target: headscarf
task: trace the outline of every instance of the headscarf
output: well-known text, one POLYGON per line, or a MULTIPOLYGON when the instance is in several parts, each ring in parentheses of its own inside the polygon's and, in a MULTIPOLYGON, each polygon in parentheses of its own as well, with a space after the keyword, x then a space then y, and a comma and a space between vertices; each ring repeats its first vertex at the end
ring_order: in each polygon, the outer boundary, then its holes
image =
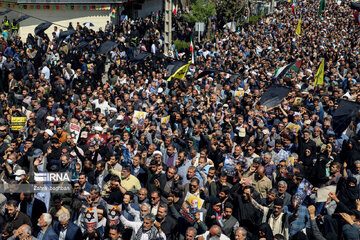
POLYGON ((345 178, 343 181, 339 181, 338 190, 338 196, 339 200, 351 209, 355 209, 356 207, 356 199, 358 198, 359 192, 358 188, 356 186, 357 182, 356 178, 352 177, 348 177, 345 181, 345 178), (350 187, 349 185, 350 183, 354 183, 355 185, 355 187, 350 187))
POLYGON ((267 223, 262 223, 259 227, 259 238, 257 239, 265 238, 267 240, 273 240, 274 238, 272 230, 269 224, 267 223), (266 236, 260 236, 260 231, 266 234, 264 235, 266 236))

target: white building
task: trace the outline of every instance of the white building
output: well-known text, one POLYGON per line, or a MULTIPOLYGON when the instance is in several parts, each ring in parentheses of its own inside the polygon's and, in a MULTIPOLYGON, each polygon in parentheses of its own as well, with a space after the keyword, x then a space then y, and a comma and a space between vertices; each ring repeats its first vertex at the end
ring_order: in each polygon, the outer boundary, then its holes
MULTIPOLYGON (((23 15, 27 15, 31 17, 20 22, 19 34, 22 40, 26 40, 28 32, 34 34, 34 30, 36 26, 45 21, 51 22, 57 25, 59 29, 66 29, 70 21, 75 28, 78 21, 81 25, 88 21, 95 24, 94 30, 98 30, 99 26, 104 29, 107 21, 114 21, 114 23, 120 19, 120 14, 125 14, 130 17, 145 17, 154 12, 163 10, 163 0, 12 0, 8 2, 0 2, 0 12, 4 11, 7 9, 13 10, 6 15, 10 21, 18 18, 23 15), (112 18, 112 9, 114 12, 116 17, 112 18)), ((50 38, 55 25, 53 25, 45 32, 50 38)), ((0 17, 1 22, 4 16, 4 15, 0 17)))

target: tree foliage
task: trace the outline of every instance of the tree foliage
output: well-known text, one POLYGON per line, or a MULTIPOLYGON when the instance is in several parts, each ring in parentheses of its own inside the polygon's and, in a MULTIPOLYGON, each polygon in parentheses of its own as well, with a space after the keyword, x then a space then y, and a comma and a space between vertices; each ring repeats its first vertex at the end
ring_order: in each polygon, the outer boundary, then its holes
POLYGON ((228 21, 226 22, 235 21, 241 18, 241 17, 245 12, 246 3, 248 3, 244 0, 218 0, 216 5, 216 9, 217 15, 223 16, 228 21))
POLYGON ((202 22, 206 21, 209 17, 214 15, 216 12, 215 4, 211 1, 203 0, 195 0, 190 6, 190 13, 188 14, 184 14, 182 15, 185 20, 186 21, 190 23, 201 22, 202 22))

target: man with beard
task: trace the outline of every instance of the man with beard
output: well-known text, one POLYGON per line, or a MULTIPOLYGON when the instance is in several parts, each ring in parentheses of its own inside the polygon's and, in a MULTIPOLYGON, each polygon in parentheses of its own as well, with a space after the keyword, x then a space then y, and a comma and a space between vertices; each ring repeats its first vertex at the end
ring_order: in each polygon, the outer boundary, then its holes
POLYGON ((180 152, 178 155, 178 157, 175 162, 175 166, 176 166, 178 170, 177 172, 181 179, 185 179, 188 169, 191 165, 191 161, 186 161, 186 156, 185 152, 180 152))
MULTIPOLYGON (((164 233, 161 228, 161 224, 160 223, 155 221, 155 218, 153 214, 145 214, 143 222, 132 222, 127 220, 124 216, 120 215, 120 220, 124 225, 125 226, 130 228, 133 230, 132 235, 132 239, 141 240, 165 239, 166 239, 166 235, 164 233)), ((121 210, 120 213, 121 214, 121 210)))
POLYGON ((150 162, 150 168, 147 169, 149 178, 147 179, 149 179, 147 183, 147 188, 149 192, 155 191, 157 189, 156 184, 156 179, 160 184, 160 188, 164 188, 166 180, 166 177, 164 173, 162 173, 162 166, 158 165, 158 164, 155 159, 150 162))
POLYGON ((59 161, 62 152, 61 148, 61 144, 59 140, 59 139, 53 137, 52 139, 51 137, 51 147, 48 148, 46 153, 45 155, 47 158, 48 162, 47 166, 47 170, 50 170, 52 165, 59 165, 60 159, 59 161))
POLYGON ((196 228, 192 227, 189 227, 186 232, 185 240, 195 240, 197 235, 197 231, 196 228))
POLYGON ((104 189, 107 191, 102 195, 108 195, 103 197, 105 198, 107 203, 113 205, 119 205, 121 202, 123 198, 123 195, 121 191, 120 190, 120 178, 117 176, 112 176, 109 182, 109 187, 105 186, 104 189))
POLYGON ((140 205, 142 205, 144 203, 149 203, 148 195, 147 197, 148 192, 146 188, 141 188, 138 193, 134 198, 134 202, 140 205))
POLYGON ((84 173, 80 173, 79 176, 78 182, 80 186, 81 192, 85 192, 84 191, 88 193, 90 192, 92 185, 87 181, 87 177, 86 173, 82 172, 84 173))
POLYGON ((107 235, 110 237, 105 240, 122 240, 122 236, 121 231, 118 226, 113 225, 115 226, 110 226, 109 229, 109 234, 107 235))
POLYGON ((30 226, 26 224, 23 224, 21 227, 14 231, 14 236, 8 239, 12 239, 27 240, 38 240, 33 236, 32 235, 32 230, 30 226))
POLYGON ((222 230, 224 234, 230 238, 231 237, 233 232, 239 227, 239 223, 234 216, 232 216, 234 206, 229 202, 227 202, 224 207, 223 216, 222 214, 221 218, 217 219, 217 221, 222 230))
POLYGON ((267 197, 264 199, 262 199, 262 205, 267 207, 272 208, 273 206, 274 200, 276 199, 278 192, 278 190, 274 188, 273 188, 267 193, 267 197))
POLYGON ((51 225, 52 221, 52 219, 51 215, 47 213, 43 213, 39 219, 38 218, 38 222, 37 226, 41 228, 40 232, 38 233, 37 238, 39 240, 58 240, 59 238, 58 236, 50 225, 51 225))
POLYGON ((120 191, 124 194, 128 191, 133 191, 131 192, 137 191, 141 189, 141 186, 139 181, 135 176, 131 175, 131 170, 130 166, 126 166, 122 168, 122 170, 120 176, 119 175, 118 172, 114 171, 111 168, 109 172, 119 176, 121 178, 120 189, 120 191))
POLYGON ((168 168, 166 172, 166 181, 165 186, 164 188, 160 188, 160 185, 159 181, 155 180, 155 183, 158 189, 161 194, 161 199, 163 202, 167 202, 167 197, 169 197, 169 192, 170 194, 171 190, 177 188, 179 181, 179 177, 176 173, 176 167, 172 166, 168 168))
POLYGON ((30 217, 33 226, 36 226, 37 222, 39 218, 42 214, 47 212, 47 209, 45 203, 38 199, 34 197, 34 193, 26 192, 24 194, 23 192, 24 198, 20 203, 20 211, 30 217))
POLYGON ((174 203, 174 197, 169 197, 168 199, 169 209, 171 213, 171 214, 178 222, 179 239, 184 239, 187 234, 187 230, 190 226, 196 229, 198 234, 202 234, 206 232, 208 228, 207 227, 204 221, 201 220, 200 215, 200 211, 196 209, 193 213, 194 217, 194 219, 189 219, 186 217, 180 214, 178 210, 175 208, 174 203))
POLYGON ((261 220, 258 212, 256 208, 251 204, 251 200, 249 196, 253 196, 254 190, 255 189, 251 186, 245 186, 241 194, 233 194, 233 202, 234 208, 233 210, 235 218, 239 221, 240 225, 246 228, 251 232, 253 233, 257 232, 258 225, 259 225, 261 220))
POLYGON ((259 166, 256 173, 251 176, 250 179, 252 180, 252 184, 255 190, 260 193, 261 198, 265 198, 268 191, 272 188, 272 184, 270 179, 269 178, 265 176, 265 169, 263 166, 259 166))
POLYGON ((248 192, 247 195, 254 207, 259 210, 263 213, 263 217, 262 221, 268 223, 274 235, 279 234, 283 235, 287 240, 289 237, 289 216, 287 213, 283 213, 283 200, 279 198, 274 199, 274 204, 273 209, 271 209, 267 207, 262 206, 253 199, 252 199, 250 194, 248 192))
POLYGON ((160 206, 160 196, 159 192, 155 190, 156 191, 151 192, 150 197, 151 213, 155 216, 157 214, 159 206, 160 206))
POLYGON ((230 238, 229 238, 223 234, 222 235, 222 230, 220 226, 216 225, 214 225, 209 229, 211 230, 207 231, 203 234, 197 237, 198 240, 213 239, 226 240, 230 240, 230 238))
POLYGON ((135 210, 134 208, 130 208, 129 211, 129 213, 133 216, 134 216, 134 222, 143 221, 145 215, 151 213, 151 205, 147 203, 144 203, 140 205, 140 211, 135 210))
POLYGON ((5 208, 5 217, 7 222, 6 226, 9 230, 9 232, 12 232, 17 229, 24 224, 26 224, 30 226, 32 226, 31 220, 30 219, 27 215, 23 213, 18 210, 18 206, 17 201, 13 200, 10 200, 6 203, 5 208))
POLYGON ((141 159, 140 155, 136 155, 132 158, 131 173, 131 174, 135 176, 143 185, 147 182, 148 177, 147 173, 141 165, 141 159))
POLYGON ((166 237, 167 240, 173 240, 177 239, 177 222, 172 216, 168 215, 168 208, 167 204, 161 203, 158 208, 158 211, 156 217, 156 221, 160 223, 162 231, 165 233, 166 237))

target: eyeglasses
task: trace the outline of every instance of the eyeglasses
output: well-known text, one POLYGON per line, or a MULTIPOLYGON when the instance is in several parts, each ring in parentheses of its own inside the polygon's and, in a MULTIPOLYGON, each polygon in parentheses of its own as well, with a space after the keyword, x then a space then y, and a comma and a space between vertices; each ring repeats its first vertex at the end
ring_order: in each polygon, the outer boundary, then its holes
POLYGON ((190 184, 190 187, 194 187, 195 188, 199 186, 197 185, 196 185, 190 184))

